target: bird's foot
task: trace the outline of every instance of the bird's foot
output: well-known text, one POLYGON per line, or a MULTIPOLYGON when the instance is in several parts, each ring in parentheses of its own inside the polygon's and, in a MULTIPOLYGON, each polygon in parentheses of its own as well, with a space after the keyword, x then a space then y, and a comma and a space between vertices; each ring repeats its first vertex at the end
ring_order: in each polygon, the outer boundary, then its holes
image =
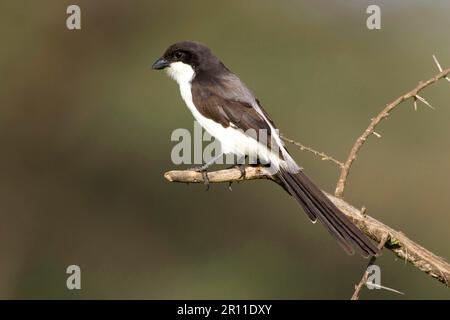
POLYGON ((198 172, 202 174, 202 178, 204 183, 206 187, 206 190, 204 191, 208 191, 210 187, 210 184, 208 176, 207 167, 209 166, 204 165, 203 166, 199 166, 191 168, 190 168, 187 170, 194 171, 198 172))
POLYGON ((240 175, 239 179, 241 179, 245 180, 246 178, 246 165, 244 164, 239 164, 234 167, 237 167, 240 171, 241 175, 240 175))
POLYGON ((244 164, 234 164, 236 165, 231 165, 233 166, 226 168, 228 169, 232 169, 236 168, 239 169, 239 170, 241 174, 239 178, 237 179, 240 179, 245 180, 246 176, 246 170, 245 172, 246 165, 244 164))

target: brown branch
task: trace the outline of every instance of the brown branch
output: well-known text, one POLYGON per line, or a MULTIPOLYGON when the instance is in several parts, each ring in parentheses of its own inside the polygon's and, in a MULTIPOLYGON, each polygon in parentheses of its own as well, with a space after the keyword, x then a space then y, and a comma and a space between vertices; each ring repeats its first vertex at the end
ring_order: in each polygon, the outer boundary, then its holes
MULTIPOLYGON (((370 216, 364 215, 357 209, 340 198, 327 194, 331 201, 369 237, 380 243, 385 235, 389 236, 389 240, 385 247, 402 259, 409 262, 415 267, 448 286, 450 286, 450 264, 440 257, 419 245, 407 237, 401 232, 395 230, 370 216)), ((207 173, 210 183, 228 183, 237 182, 245 180, 266 179, 279 183, 276 178, 271 173, 269 169, 261 167, 246 167, 245 171, 245 179, 241 177, 241 173, 239 169, 235 168, 211 172, 207 173)), ((187 170, 185 171, 170 171, 165 173, 164 176, 169 182, 193 183, 203 183, 202 173, 187 170)))
POLYGON ((288 138, 283 135, 281 135, 281 139, 298 147, 303 151, 308 151, 321 158, 321 160, 327 161, 327 160, 332 162, 339 166, 341 168, 343 168, 344 164, 340 161, 322 152, 316 150, 310 147, 304 145, 299 142, 296 141, 288 138))
MULTIPOLYGON (((359 300, 360 291, 362 290, 363 286, 365 286, 367 282, 369 274, 368 270, 370 266, 374 264, 376 260, 376 256, 372 256, 362 277, 359 283, 355 286, 355 290, 351 298, 351 300, 359 300)), ((388 234, 384 234, 379 244, 378 249, 381 250, 383 249, 388 239, 388 234)))
MULTIPOLYGON (((427 105, 432 108, 430 104, 418 94, 423 89, 435 83, 441 79, 446 78, 450 73, 450 67, 437 74, 425 82, 421 82, 412 90, 406 93, 387 105, 376 117, 372 119, 368 127, 356 141, 353 146, 341 170, 339 179, 336 186, 335 192, 335 196, 342 197, 348 175, 349 175, 350 169, 360 150, 370 135, 375 133, 374 131, 377 125, 389 115, 391 111, 403 102, 413 97, 415 103, 414 105, 416 109, 416 100, 418 99, 427 105)), ((437 67, 441 69, 439 63, 437 67)))

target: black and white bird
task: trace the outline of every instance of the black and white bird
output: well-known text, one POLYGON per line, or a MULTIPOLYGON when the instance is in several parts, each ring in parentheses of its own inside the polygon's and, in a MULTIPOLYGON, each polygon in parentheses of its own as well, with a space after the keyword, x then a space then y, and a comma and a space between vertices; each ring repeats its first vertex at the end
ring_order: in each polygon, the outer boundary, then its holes
MULTIPOLYGON (((174 79, 179 85, 181 96, 194 117, 203 128, 220 142, 222 153, 235 155, 239 158, 247 156, 257 157, 264 163, 269 163, 276 170, 276 174, 286 190, 296 199, 313 222, 319 220, 349 254, 354 254, 354 247, 365 256, 377 255, 378 251, 376 245, 343 214, 313 182, 309 179, 287 151, 277 131, 274 123, 263 109, 260 103, 242 81, 223 64, 211 51, 208 47, 197 42, 183 41, 172 45, 165 51, 164 55, 153 64, 152 69, 165 69, 170 77, 174 79), (253 135, 245 134, 250 128, 256 131, 265 130, 269 137, 271 143, 265 145, 253 135)), ((202 170, 206 170, 209 164, 202 166, 202 170)))

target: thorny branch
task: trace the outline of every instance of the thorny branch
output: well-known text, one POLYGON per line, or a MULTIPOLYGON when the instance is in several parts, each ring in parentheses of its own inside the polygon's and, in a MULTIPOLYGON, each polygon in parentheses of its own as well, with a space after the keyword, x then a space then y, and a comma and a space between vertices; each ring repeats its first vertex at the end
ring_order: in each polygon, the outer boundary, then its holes
POLYGON ((339 179, 338 180, 335 191, 335 196, 342 197, 349 172, 354 161, 356 160, 358 153, 371 134, 373 134, 380 138, 380 135, 375 132, 375 129, 380 122, 389 116, 390 112, 392 111, 403 102, 413 97, 414 103, 414 108, 417 109, 417 100, 421 101, 429 107, 434 109, 425 99, 418 94, 420 91, 429 86, 444 78, 450 81, 447 76, 450 74, 450 68, 443 70, 440 65, 435 56, 433 56, 440 72, 425 82, 420 82, 415 88, 399 97, 395 100, 387 105, 376 117, 372 119, 368 127, 355 142, 341 170, 339 179))
MULTIPOLYGON (((443 259, 417 244, 401 232, 397 231, 377 220, 363 213, 342 199, 326 193, 332 202, 369 237, 380 243, 383 237, 387 234, 389 239, 385 246, 400 258, 411 263, 415 267, 441 282, 450 287, 450 264, 443 259)), ((280 183, 275 176, 272 175, 270 168, 249 166, 245 168, 245 179, 242 175, 240 170, 236 168, 208 172, 208 178, 210 183, 228 183, 261 179, 265 179, 280 183)), ((204 183, 203 178, 200 172, 189 170, 177 170, 165 172, 164 177, 170 182, 193 183, 204 183)))

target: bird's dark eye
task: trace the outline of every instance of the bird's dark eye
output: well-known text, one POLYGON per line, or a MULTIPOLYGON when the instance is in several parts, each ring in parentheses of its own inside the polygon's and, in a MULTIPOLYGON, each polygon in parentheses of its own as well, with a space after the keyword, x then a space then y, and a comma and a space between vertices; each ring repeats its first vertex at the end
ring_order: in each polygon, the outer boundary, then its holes
POLYGON ((180 51, 176 51, 174 54, 174 57, 178 59, 181 59, 184 55, 184 53, 180 51))

